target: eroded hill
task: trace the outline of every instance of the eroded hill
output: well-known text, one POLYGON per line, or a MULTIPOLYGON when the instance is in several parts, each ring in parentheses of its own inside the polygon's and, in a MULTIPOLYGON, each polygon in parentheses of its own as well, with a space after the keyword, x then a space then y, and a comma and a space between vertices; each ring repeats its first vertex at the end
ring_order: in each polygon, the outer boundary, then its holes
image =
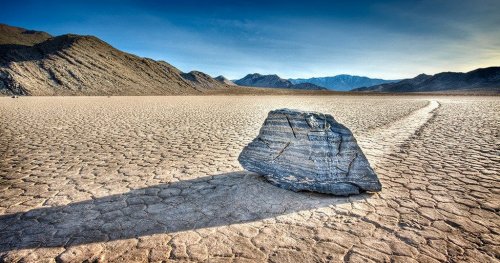
POLYGON ((199 94, 209 91, 229 89, 228 85, 218 82, 206 74, 196 71, 184 73, 168 63, 140 57, 120 51, 103 41, 95 37, 70 34, 54 37, 42 32, 33 31, 2 25, 1 29, 3 33, 0 44, 0 94, 35 95, 168 95, 199 94))

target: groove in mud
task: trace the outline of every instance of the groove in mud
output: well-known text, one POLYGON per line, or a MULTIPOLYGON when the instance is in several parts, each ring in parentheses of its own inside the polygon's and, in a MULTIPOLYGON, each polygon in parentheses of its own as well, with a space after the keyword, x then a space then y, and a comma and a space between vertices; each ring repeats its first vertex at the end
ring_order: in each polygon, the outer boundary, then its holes
POLYGON ((422 129, 427 122, 432 119, 436 110, 441 106, 436 100, 432 100, 424 107, 411 113, 404 118, 395 121, 382 127, 370 130, 361 134, 360 138, 358 142, 372 165, 374 165, 381 161, 384 155, 388 155, 399 151, 401 147, 421 129, 422 129))

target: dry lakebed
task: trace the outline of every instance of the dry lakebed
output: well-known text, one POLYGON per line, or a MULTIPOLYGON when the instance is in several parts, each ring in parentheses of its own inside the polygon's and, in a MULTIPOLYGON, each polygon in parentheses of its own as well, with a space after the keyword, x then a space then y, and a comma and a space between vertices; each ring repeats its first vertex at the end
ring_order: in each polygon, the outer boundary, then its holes
POLYGON ((495 97, 435 96, 201 96, 159 97, 0 97, 0 262, 146 262, 499 262, 500 256, 500 113, 500 99, 495 97), (342 197, 306 192, 293 192, 273 186, 261 176, 243 169, 237 159, 243 147, 256 137, 268 112, 279 108, 289 108, 328 113, 351 130, 381 182, 383 191, 342 197))

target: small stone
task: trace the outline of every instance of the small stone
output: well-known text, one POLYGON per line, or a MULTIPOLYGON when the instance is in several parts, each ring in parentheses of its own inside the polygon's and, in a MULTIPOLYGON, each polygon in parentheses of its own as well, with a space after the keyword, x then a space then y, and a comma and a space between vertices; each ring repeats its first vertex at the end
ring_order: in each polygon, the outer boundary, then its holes
POLYGON ((263 125, 258 136, 248 145, 242 151, 238 159, 241 165, 247 170, 263 175, 269 182, 280 187, 294 191, 311 191, 336 195, 346 195, 357 194, 363 191, 377 192, 381 190, 381 184, 350 130, 336 121, 331 115, 319 113, 285 109, 270 111, 263 125))

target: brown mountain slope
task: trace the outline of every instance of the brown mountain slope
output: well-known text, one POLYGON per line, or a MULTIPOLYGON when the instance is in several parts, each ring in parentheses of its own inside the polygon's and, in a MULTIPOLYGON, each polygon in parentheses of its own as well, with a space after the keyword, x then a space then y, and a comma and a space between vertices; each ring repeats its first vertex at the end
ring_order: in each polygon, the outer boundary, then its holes
POLYGON ((214 79, 222 83, 232 86, 237 86, 236 84, 222 75, 220 75, 214 78, 214 79))
MULTIPOLYGON (((198 94, 213 90, 228 89, 229 87, 200 72, 183 73, 168 63, 140 57, 120 51, 94 36, 62 35, 35 44, 31 46, 17 43, 6 43, 0 44, 0 93, 7 94, 32 95, 169 95, 198 94)), ((11 36, 17 34, 24 34, 17 28, 11 27, 9 39, 21 39, 11 36)), ((25 44, 36 40, 23 40, 25 44)))
POLYGON ((4 24, 0 24, 0 45, 17 45, 32 46, 36 44, 44 41, 52 37, 52 36, 47 33, 33 30, 28 30, 21 28, 9 26, 4 24))

